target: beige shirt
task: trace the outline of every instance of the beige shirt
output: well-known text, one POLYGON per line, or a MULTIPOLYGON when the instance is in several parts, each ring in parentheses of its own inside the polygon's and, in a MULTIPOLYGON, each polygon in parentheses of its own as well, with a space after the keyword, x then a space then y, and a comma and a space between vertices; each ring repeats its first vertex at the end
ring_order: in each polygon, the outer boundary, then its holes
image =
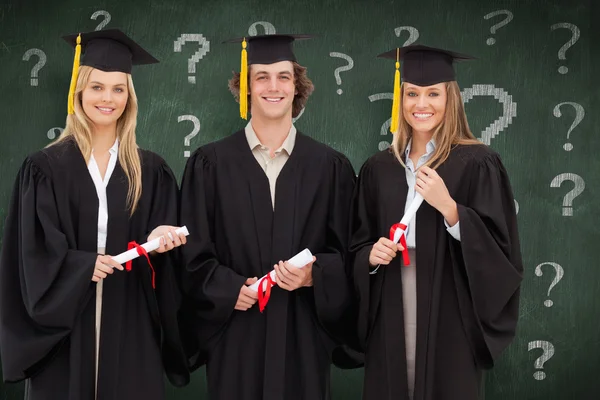
POLYGON ((275 194, 276 182, 279 175, 292 152, 294 147, 297 133, 296 128, 292 125, 288 134, 281 147, 276 150, 272 159, 270 155, 270 149, 263 145, 258 138, 253 128, 251 119, 245 128, 245 134, 250 148, 256 160, 267 176, 269 183, 273 210, 275 205, 275 194))

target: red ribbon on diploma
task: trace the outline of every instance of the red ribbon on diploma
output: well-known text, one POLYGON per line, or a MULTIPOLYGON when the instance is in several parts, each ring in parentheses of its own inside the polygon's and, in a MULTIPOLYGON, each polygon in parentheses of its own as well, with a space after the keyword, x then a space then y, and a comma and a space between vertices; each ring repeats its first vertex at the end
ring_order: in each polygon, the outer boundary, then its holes
MULTIPOLYGON (((130 250, 134 248, 136 249, 139 256, 145 256, 152 271, 152 286, 154 290, 155 288, 155 271, 150 261, 147 251, 135 241, 132 241, 128 243, 128 250, 130 250)), ((126 270, 131 272, 132 268, 132 260, 126 262, 126 270)))
POLYGON ((399 241, 400 243, 404 248, 402 252, 404 266, 409 266, 410 264, 409 254, 408 252, 405 234, 407 227, 406 225, 399 223, 395 223, 390 229, 390 240, 394 241, 394 235, 397 229, 401 229, 403 232, 401 236, 399 241))
POLYGON ((277 284, 271 278, 270 273, 264 277, 260 280, 258 290, 258 297, 259 309, 262 314, 269 300, 271 292, 271 288, 277 284), (263 295, 263 283, 266 279, 266 289, 263 295))

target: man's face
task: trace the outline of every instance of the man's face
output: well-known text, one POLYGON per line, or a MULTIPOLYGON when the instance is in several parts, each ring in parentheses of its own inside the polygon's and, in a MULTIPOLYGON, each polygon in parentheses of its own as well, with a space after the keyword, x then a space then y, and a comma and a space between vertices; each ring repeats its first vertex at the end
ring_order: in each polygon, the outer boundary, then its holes
POLYGON ((287 118, 292 119, 292 106, 295 94, 295 88, 293 66, 292 62, 288 61, 281 61, 281 62, 270 64, 252 64, 250 67, 250 85, 249 89, 251 100, 251 113, 253 118, 273 120, 279 120, 287 118))

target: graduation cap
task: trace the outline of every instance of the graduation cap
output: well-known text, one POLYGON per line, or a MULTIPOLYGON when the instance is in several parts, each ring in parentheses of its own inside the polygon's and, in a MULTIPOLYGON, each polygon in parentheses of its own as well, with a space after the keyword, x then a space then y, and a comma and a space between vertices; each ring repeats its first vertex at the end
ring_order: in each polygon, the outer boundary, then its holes
POLYGON ((400 61, 402 61, 402 81, 420 86, 428 86, 443 82, 446 82, 455 80, 455 73, 452 62, 473 59, 475 57, 446 50, 420 45, 412 45, 395 49, 378 55, 378 58, 384 58, 396 60, 396 69, 394 83, 394 91, 392 111, 392 122, 390 128, 390 132, 394 132, 398 129, 398 124, 400 101, 400 61))
POLYGON ((74 114, 74 94, 80 65, 89 66, 107 72, 122 72, 130 74, 133 65, 142 65, 160 62, 124 33, 118 29, 109 29, 84 33, 63 36, 63 39, 75 48, 75 52, 72 75, 69 94, 68 109, 69 114, 74 114))
POLYGON ((273 34, 269 35, 264 35, 236 38, 225 41, 222 43, 242 43, 240 78, 240 93, 239 97, 240 107, 240 115, 243 119, 247 119, 248 65, 257 64, 271 64, 283 61, 288 61, 297 62, 296 58, 293 52, 293 42, 296 40, 310 39, 314 35, 298 34, 273 34))

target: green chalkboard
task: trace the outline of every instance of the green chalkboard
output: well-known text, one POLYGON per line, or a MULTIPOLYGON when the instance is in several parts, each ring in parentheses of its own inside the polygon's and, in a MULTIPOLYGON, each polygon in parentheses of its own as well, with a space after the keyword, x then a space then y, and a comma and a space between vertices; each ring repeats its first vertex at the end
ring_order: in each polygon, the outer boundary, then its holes
MULTIPOLYGON (((239 64, 239 47, 219 44, 225 39, 259 33, 313 33, 319 38, 297 44, 296 53, 317 88, 295 125, 302 131, 348 155, 357 172, 362 163, 391 137, 385 129, 391 106, 393 64, 374 58, 378 53, 413 41, 446 48, 478 56, 478 60, 460 64, 457 72, 472 130, 501 154, 510 175, 519 210, 518 215, 525 269, 518 336, 494 369, 487 374, 485 389, 487 400, 534 399, 554 400, 600 398, 600 322, 600 268, 593 261, 600 236, 599 221, 600 148, 598 80, 591 75, 600 63, 600 11, 594 0, 396 0, 299 0, 292 2, 265 0, 126 0, 0 1, 0 221, 4 222, 10 191, 17 170, 26 155, 46 145, 64 124, 73 50, 58 37, 64 34, 95 29, 100 25, 123 29, 163 62, 133 72, 140 105, 138 143, 162 155, 180 177, 186 159, 184 152, 228 135, 244 126, 226 82, 239 64)), ((333 371, 332 391, 335 399, 361 399, 362 370, 333 371)), ((169 388, 169 399, 206 399, 202 369, 194 375, 192 384, 184 389, 169 388)), ((3 385, 0 390, 0 399, 22 398, 22 385, 3 385)))

